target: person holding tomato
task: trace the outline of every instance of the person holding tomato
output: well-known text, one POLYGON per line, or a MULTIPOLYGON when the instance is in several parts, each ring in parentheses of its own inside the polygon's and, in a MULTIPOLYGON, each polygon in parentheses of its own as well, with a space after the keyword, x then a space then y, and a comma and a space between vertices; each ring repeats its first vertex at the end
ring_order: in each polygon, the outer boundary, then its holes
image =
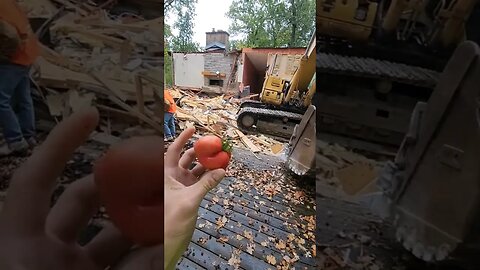
POLYGON ((168 89, 164 89, 165 113, 164 111, 164 131, 165 141, 172 141, 176 137, 175 122, 176 105, 174 100, 168 89))
MULTIPOLYGON (((87 176, 72 183, 64 192, 54 206, 50 208, 50 201, 56 180, 77 147, 87 140, 99 121, 98 111, 92 108, 75 114, 64 120, 52 130, 47 138, 24 164, 14 173, 3 208, 0 213, 0 269, 25 269, 34 270, 53 269, 130 270, 139 269, 146 270, 173 269, 190 242, 195 226, 200 203, 206 194, 217 185, 225 176, 225 169, 215 169, 207 171, 201 164, 190 169, 196 157, 194 149, 189 149, 182 155, 182 150, 196 130, 192 128, 185 130, 172 144, 164 156, 164 160, 155 160, 160 168, 164 167, 164 175, 159 177, 164 183, 164 241, 156 244, 143 245, 135 244, 113 224, 108 224, 86 246, 80 246, 76 240, 79 233, 87 224, 100 205, 102 189, 93 175, 87 176)), ((152 148, 151 151, 163 151, 163 144, 152 148)), ((146 237, 157 232, 136 232, 146 237)), ((141 221, 137 218, 136 222, 149 222, 148 216, 143 216, 141 221)), ((128 200, 134 202, 136 194, 129 194, 128 200)), ((136 141, 143 148, 147 142, 136 141)), ((117 170, 127 170, 130 168, 117 168, 117 170)), ((135 164, 133 156, 130 163, 135 164)), ((122 185, 120 180, 116 186, 122 185)), ((159 217, 149 217, 155 220, 159 217)))

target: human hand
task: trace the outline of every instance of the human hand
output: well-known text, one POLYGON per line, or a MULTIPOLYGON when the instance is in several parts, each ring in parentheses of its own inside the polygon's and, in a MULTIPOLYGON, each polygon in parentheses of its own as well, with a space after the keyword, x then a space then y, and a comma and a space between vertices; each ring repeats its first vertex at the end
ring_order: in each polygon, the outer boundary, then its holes
POLYGON ((71 184, 65 191, 52 209, 50 209, 50 200, 57 177, 60 175, 75 149, 85 141, 98 123, 99 117, 97 111, 93 109, 75 114, 58 125, 50 134, 47 139, 21 167, 14 173, 3 210, 0 214, 0 269, 27 269, 31 270, 70 269, 76 270, 85 269, 99 270, 109 267, 116 270, 145 269, 161 269, 163 258, 163 247, 159 246, 132 250, 132 245, 114 225, 108 225, 91 241, 83 247, 76 243, 76 239, 81 229, 87 225, 90 219, 99 207, 98 191, 92 176, 88 176, 71 184))
POLYGON ((177 262, 187 247, 192 237, 196 222, 201 201, 208 192, 219 184, 218 183, 225 177, 225 170, 221 169, 205 172, 205 168, 201 164, 196 165, 193 169, 189 169, 195 159, 195 153, 193 148, 188 150, 181 157, 181 152, 183 148, 195 132, 195 128, 188 128, 180 134, 178 138, 171 144, 165 156, 165 200, 164 204, 165 214, 165 269, 174 269, 177 262))

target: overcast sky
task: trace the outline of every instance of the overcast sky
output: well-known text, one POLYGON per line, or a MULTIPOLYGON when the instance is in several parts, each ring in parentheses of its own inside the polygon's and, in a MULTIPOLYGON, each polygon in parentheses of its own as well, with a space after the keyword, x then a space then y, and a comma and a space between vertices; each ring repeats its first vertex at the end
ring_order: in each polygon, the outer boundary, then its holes
MULTIPOLYGON (((205 32, 209 32, 214 28, 217 30, 221 29, 222 30, 228 31, 230 24, 230 19, 226 15, 232 1, 233 0, 198 0, 196 7, 196 14, 194 24, 194 41, 200 44, 200 46, 205 47, 205 32)), ((165 18, 167 23, 172 26, 175 19, 173 16, 165 18)), ((230 36, 230 39, 235 39, 235 37, 230 36)), ((174 34, 178 34, 177 33, 174 29, 174 34)))

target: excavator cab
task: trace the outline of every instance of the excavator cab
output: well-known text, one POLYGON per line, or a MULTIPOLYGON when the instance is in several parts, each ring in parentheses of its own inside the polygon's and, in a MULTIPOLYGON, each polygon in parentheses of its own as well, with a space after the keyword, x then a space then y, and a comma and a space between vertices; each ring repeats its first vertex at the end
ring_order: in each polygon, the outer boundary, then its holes
POLYGON ((264 82, 263 89, 261 96, 261 101, 267 104, 271 104, 273 105, 280 106, 283 102, 285 94, 285 89, 287 85, 287 82, 281 78, 276 76, 268 75, 268 76, 264 82))

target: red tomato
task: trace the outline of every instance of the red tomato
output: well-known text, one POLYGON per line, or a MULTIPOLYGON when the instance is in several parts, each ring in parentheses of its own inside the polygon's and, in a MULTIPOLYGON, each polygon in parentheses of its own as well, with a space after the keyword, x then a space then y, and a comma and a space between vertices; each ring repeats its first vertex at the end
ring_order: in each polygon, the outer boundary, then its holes
POLYGON ((232 146, 228 141, 225 141, 218 137, 213 135, 209 135, 201 138, 194 144, 194 148, 197 158, 202 165, 206 168, 212 170, 220 168, 226 169, 229 163, 231 158, 231 154, 232 146))
POLYGON ((164 236, 164 206, 163 202, 164 196, 163 140, 158 137, 143 137, 129 139, 113 147, 99 160, 94 169, 95 180, 99 190, 100 198, 106 209, 111 219, 127 238, 140 245, 148 245, 163 244, 164 236))

